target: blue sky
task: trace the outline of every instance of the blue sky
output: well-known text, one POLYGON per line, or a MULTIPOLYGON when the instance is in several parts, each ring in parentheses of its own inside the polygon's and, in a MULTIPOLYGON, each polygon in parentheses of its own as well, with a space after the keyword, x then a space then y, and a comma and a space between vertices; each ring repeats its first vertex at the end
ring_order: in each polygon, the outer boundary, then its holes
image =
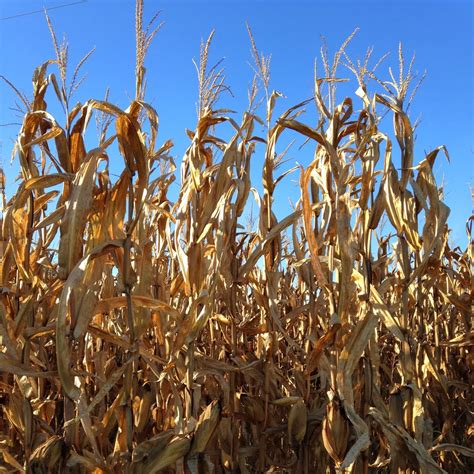
MULTIPOLYGON (((446 203, 451 207, 450 225, 453 229, 452 239, 464 247, 466 243, 465 223, 472 211, 470 187, 474 186, 473 171, 473 4, 470 0, 422 1, 285 1, 150 1, 145 2, 145 21, 159 9, 164 25, 150 49, 146 63, 148 80, 148 99, 158 111, 160 118, 160 141, 172 139, 175 144, 174 155, 178 163, 189 142, 184 132, 185 128, 193 129, 196 122, 197 82, 192 58, 198 58, 200 41, 215 27, 216 31, 211 54, 211 63, 223 58, 228 82, 234 97, 224 96, 218 105, 241 112, 247 103, 247 88, 252 78, 250 46, 245 26, 246 20, 251 25, 258 48, 267 54, 272 53, 272 88, 285 94, 276 111, 281 112, 312 95, 314 58, 319 55, 322 34, 326 39, 331 54, 357 26, 360 30, 348 49, 349 56, 363 58, 367 46, 374 46, 374 59, 391 52, 378 71, 381 78, 388 79, 388 66, 396 67, 398 42, 402 41, 407 58, 416 52, 415 70, 428 73, 411 109, 411 119, 421 118, 415 148, 417 163, 432 149, 441 144, 447 145, 451 159, 449 164, 440 154, 435 169, 438 180, 444 182, 446 203)), ((59 38, 65 32, 69 45, 71 68, 95 45, 96 51, 84 67, 88 79, 74 96, 77 101, 103 97, 106 87, 111 89, 110 100, 125 109, 134 93, 134 0, 90 0, 51 11, 50 15, 59 38)), ((0 0, 0 72, 30 96, 32 74, 34 67, 55 56, 44 16, 39 13, 16 16, 46 7, 57 7, 74 1, 0 0)), ((0 126, 0 153, 8 179, 7 192, 11 196, 18 167, 9 164, 12 144, 19 126, 0 126)), ((10 109, 16 98, 5 84, 0 84, 0 125, 19 121, 10 109)), ((306 166, 311 160, 312 149, 296 147, 289 152, 287 169, 296 161, 306 166)), ((298 198, 296 186, 297 174, 281 183, 276 199, 298 198)), ((253 176, 257 180, 261 173, 261 156, 255 158, 253 176)), ((340 77, 350 77, 349 72, 341 68, 340 77)), ((348 92, 356 91, 355 83, 350 83, 348 92)))

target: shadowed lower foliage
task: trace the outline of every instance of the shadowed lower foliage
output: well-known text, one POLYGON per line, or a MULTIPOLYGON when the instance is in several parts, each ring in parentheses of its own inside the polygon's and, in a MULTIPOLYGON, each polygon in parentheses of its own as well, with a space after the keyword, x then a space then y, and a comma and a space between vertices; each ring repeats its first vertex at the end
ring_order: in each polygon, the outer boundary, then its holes
POLYGON ((37 473, 270 472, 307 473, 346 472, 439 473, 473 472, 472 425, 472 249, 451 248, 448 242, 448 210, 432 171, 441 147, 420 158, 414 156, 414 128, 407 114, 412 65, 406 66, 401 52, 399 77, 383 83, 369 67, 370 51, 363 62, 351 62, 342 46, 331 63, 323 49, 323 75, 315 74, 315 96, 275 118, 274 107, 281 94, 270 90, 270 58, 259 54, 249 28, 256 74, 247 111, 239 120, 214 106, 226 87, 222 69, 206 67, 210 40, 203 43, 198 68, 199 87, 198 120, 182 161, 179 194, 174 203, 168 196, 176 168, 169 154, 173 142, 157 143, 158 115, 145 100, 144 57, 157 28, 142 26, 143 4, 137 1, 136 97, 125 110, 100 99, 70 106, 81 63, 67 86, 67 44, 58 45, 50 22, 58 59, 43 64, 34 72, 32 101, 18 91, 26 111, 14 150, 22 171, 15 195, 4 202, 1 225, 0 296, 0 471, 37 473), (275 190, 284 175, 277 171, 284 155, 279 137, 297 132, 307 142, 304 151, 313 155, 309 166, 289 170, 299 173, 300 198, 292 213, 279 220, 274 211, 275 190), (342 61, 356 78, 357 96, 337 103, 338 67, 342 61), (66 113, 62 123, 48 112, 44 94, 51 89, 66 113), (99 138, 95 147, 86 145, 85 132, 93 115, 99 120, 99 138), (320 121, 311 125, 301 122, 303 107, 316 105, 320 121), (251 186, 250 169, 263 162, 261 194, 251 186), (252 199, 258 206, 257 228, 244 225, 252 199), (258 85, 264 93, 265 118, 258 118, 258 85), (108 161, 122 159, 118 178, 113 178, 108 161), (219 132, 233 128, 233 137, 220 140, 219 132), (60 81, 48 70, 55 62, 59 66, 60 81), (385 113, 393 118, 393 130, 386 126, 385 113), (371 93, 370 84, 382 90, 371 93))

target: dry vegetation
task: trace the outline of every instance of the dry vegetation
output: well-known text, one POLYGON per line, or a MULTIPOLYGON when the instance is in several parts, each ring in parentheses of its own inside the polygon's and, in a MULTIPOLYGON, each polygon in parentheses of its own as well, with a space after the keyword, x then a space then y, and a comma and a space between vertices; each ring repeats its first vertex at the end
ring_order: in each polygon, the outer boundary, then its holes
POLYGON ((364 61, 351 63, 342 46, 332 62, 323 50, 322 75, 315 74, 314 98, 274 118, 273 109, 280 95, 270 90, 269 58, 259 54, 251 35, 256 74, 248 108, 239 122, 214 106, 225 86, 223 71, 206 66, 210 41, 202 45, 198 74, 200 89, 196 129, 188 132, 190 144, 182 160, 179 197, 172 203, 168 195, 175 168, 169 152, 173 142, 157 143, 158 116, 144 98, 144 57, 156 28, 142 28, 142 3, 137 1, 136 96, 126 111, 106 101, 92 100, 71 106, 71 96, 80 82, 77 69, 67 84, 67 44, 56 45, 57 59, 41 65, 34 73, 32 101, 18 91, 25 113, 14 151, 22 170, 16 194, 4 204, 1 226, 0 295, 0 432, 1 472, 131 472, 280 472, 309 473, 342 472, 472 472, 472 389, 471 253, 448 245, 448 211, 432 171, 441 147, 418 159, 414 156, 414 128, 407 114, 413 68, 400 57, 399 77, 382 83, 369 67, 370 52, 364 61), (279 221, 274 212, 274 194, 282 175, 276 172, 284 154, 278 140, 291 129, 306 139, 304 153, 313 153, 310 166, 299 169, 301 197, 292 213, 279 221), (343 61, 358 83, 357 97, 336 104, 337 70, 343 61), (84 134, 92 115, 97 115, 101 135, 96 148, 86 149, 84 134), (66 112, 63 124, 46 111, 45 93, 51 89, 66 112), (251 187, 249 168, 257 165, 261 149, 263 195, 251 187), (114 180, 108 165, 115 142, 124 161, 119 178, 114 180), (245 226, 246 206, 254 198, 260 208, 256 229, 245 226), (307 126, 298 120, 304 107, 317 105, 319 123, 307 126), (381 114, 393 116, 393 131, 381 131, 381 114), (233 127, 234 135, 227 141, 218 138, 221 127, 233 127), (264 93, 265 118, 259 119, 258 95, 264 93), (369 83, 385 90, 383 95, 369 92, 369 83), (48 71, 54 63, 59 67, 59 79, 48 71))

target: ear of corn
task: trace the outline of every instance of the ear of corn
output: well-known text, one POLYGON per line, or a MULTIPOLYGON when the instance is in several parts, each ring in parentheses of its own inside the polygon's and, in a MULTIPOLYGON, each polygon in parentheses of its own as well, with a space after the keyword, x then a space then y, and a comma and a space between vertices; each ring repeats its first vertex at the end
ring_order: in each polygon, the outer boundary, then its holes
POLYGON ((401 49, 399 79, 379 83, 385 94, 370 92, 376 78, 367 61, 354 63, 344 53, 351 34, 331 62, 323 50, 323 71, 315 71, 314 98, 319 117, 317 124, 302 122, 304 101, 276 118, 274 108, 283 95, 270 89, 270 59, 258 51, 249 27, 256 77, 250 90, 248 111, 238 120, 215 106, 220 95, 227 90, 222 70, 206 65, 213 33, 202 45, 200 54, 198 120, 181 164, 179 193, 174 203, 168 194, 175 175, 171 140, 158 144, 158 114, 145 100, 144 55, 159 26, 142 28, 143 3, 137 0, 136 94, 126 111, 103 99, 69 106, 77 82, 66 83, 67 45, 58 45, 50 22, 60 75, 51 72, 52 60, 37 68, 33 77, 33 98, 30 102, 18 91, 26 111, 14 150, 22 170, 17 192, 7 201, 3 191, 0 236, 0 463, 2 470, 26 472, 275 472, 369 472, 472 472, 472 399, 472 246, 464 251, 449 245, 448 209, 432 171, 442 146, 422 158, 415 156, 413 126, 406 112, 412 65, 406 68, 401 49), (280 171, 284 151, 279 140, 291 131, 304 140, 312 156, 309 166, 280 171), (275 209, 281 178, 299 171, 300 198, 291 214, 279 218, 275 209), (336 102, 340 60, 344 56, 358 87, 355 97, 336 102), (64 125, 48 112, 44 96, 51 89, 67 114, 64 125), (94 113, 100 124, 98 144, 91 148, 83 136, 94 113), (251 185, 250 172, 262 151, 262 195, 251 185), (117 180, 111 174, 111 160, 117 161, 110 147, 116 140, 122 161, 117 180), (245 218, 253 200, 258 206, 257 226, 245 227, 245 218), (257 116, 260 91, 264 95, 265 117, 257 116), (235 129, 228 141, 218 138, 227 125, 235 129), (387 112, 393 119, 393 131, 379 118, 387 112))

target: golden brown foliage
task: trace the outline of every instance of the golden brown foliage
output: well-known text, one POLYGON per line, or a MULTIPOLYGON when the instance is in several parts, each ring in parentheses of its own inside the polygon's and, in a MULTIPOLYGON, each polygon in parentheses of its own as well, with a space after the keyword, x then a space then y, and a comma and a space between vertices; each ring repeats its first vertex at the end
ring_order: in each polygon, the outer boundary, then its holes
POLYGON ((347 41, 330 64, 324 53, 325 77, 316 76, 314 100, 321 118, 315 127, 298 121, 304 102, 275 119, 272 112, 280 94, 269 91, 269 58, 259 54, 251 36, 256 73, 249 110, 238 123, 212 107, 225 87, 222 71, 205 70, 210 40, 201 47, 199 118, 182 161, 180 191, 175 203, 168 196, 175 166, 168 153, 172 143, 157 144, 158 116, 144 100, 144 55, 157 29, 142 30, 142 5, 137 3, 137 94, 126 111, 106 101, 90 100, 69 110, 69 95, 65 90, 66 46, 57 47, 62 87, 47 71, 49 61, 34 71, 34 98, 28 105, 15 147, 22 173, 17 193, 5 203, 0 230, 2 253, 0 263, 0 443, 2 472, 300 472, 472 472, 472 389, 471 250, 452 249, 448 243, 448 207, 444 204, 432 170, 441 146, 420 160, 414 156, 413 128, 404 105, 411 77, 400 53, 400 78, 388 84, 386 95, 370 94, 367 81, 376 78, 365 63, 347 64, 356 76, 361 109, 355 111, 351 97, 336 105, 337 69, 347 41), (280 136, 290 129, 302 135, 315 150, 311 164, 300 170, 301 199, 292 213, 279 221, 273 209, 280 136), (264 143, 262 197, 250 185, 250 166, 257 142, 264 143), (47 111, 44 94, 52 84, 67 115, 64 127, 47 111), (103 119, 98 147, 87 149, 83 135, 93 112, 103 119), (259 206, 258 230, 244 230, 242 219, 252 191, 259 206), (114 182, 110 176, 109 147, 116 141, 123 160, 121 175, 114 182), (391 135, 382 131, 380 115, 391 113, 401 162, 397 165, 391 135), (256 83, 260 80, 266 89, 266 118, 255 116, 256 83), (215 136, 225 122, 235 128, 228 142, 215 136), (255 122, 267 124, 265 138, 254 135, 255 122), (384 215, 389 219, 391 233, 382 232, 384 215))

